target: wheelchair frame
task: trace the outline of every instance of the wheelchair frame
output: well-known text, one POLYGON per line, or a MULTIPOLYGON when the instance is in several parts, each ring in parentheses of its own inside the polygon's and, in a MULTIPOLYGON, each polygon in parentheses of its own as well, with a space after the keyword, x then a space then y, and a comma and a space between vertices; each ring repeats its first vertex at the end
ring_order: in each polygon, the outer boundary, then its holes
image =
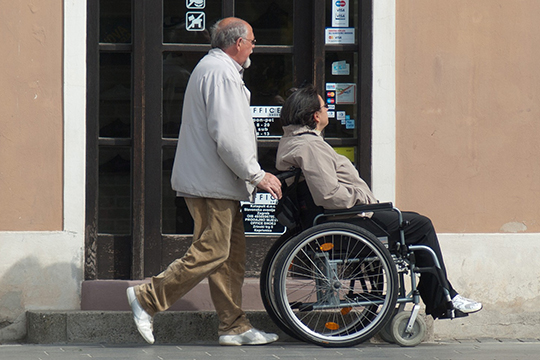
MULTIPOLYGON (((406 245, 404 230, 406 226, 401 211, 389 203, 377 203, 340 210, 326 210, 314 218, 312 227, 300 231, 298 227, 290 229, 277 240, 270 249, 262 266, 260 288, 263 303, 269 315, 279 328, 292 337, 326 347, 353 346, 366 340, 378 333, 383 340, 405 346, 415 346, 423 340, 426 330, 425 321, 419 316, 420 298, 415 274, 430 272, 436 275, 442 285, 446 298, 449 317, 454 318, 454 312, 447 283, 436 255, 432 249, 424 245, 406 245), (378 211, 394 211, 400 222, 400 238, 395 251, 390 252, 386 243, 359 225, 340 222, 341 218, 378 211), (419 251, 426 251, 432 256, 435 266, 420 268, 415 265, 415 254, 419 251), (410 292, 405 289, 405 275, 410 275, 410 292), (411 312, 404 311, 407 303, 414 305, 411 312)), ((294 176, 298 182, 298 169, 276 174, 285 188, 285 180, 294 176)))

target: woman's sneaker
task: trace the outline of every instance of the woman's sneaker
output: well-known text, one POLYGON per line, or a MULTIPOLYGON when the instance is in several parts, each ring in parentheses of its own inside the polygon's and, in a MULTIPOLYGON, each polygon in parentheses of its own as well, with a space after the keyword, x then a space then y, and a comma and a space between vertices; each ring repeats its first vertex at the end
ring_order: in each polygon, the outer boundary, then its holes
POLYGON ((279 339, 277 334, 270 333, 266 333, 262 331, 253 328, 243 333, 235 335, 221 335, 219 338, 219 344, 222 345, 261 345, 270 343, 274 342, 279 339))
POLYGON ((455 309, 460 311, 466 314, 474 313, 480 311, 483 307, 482 303, 463 297, 462 296, 458 294, 452 299, 452 303, 455 309))

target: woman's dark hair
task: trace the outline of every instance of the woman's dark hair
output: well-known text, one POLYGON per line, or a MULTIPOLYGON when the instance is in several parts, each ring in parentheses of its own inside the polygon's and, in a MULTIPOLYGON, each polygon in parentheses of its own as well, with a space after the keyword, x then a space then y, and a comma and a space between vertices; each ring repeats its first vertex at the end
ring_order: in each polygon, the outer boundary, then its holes
POLYGON ((293 125, 300 125, 307 126, 312 129, 316 128, 316 123, 313 116, 321 107, 317 91, 313 85, 308 85, 293 92, 286 100, 281 110, 280 119, 282 126, 293 125))

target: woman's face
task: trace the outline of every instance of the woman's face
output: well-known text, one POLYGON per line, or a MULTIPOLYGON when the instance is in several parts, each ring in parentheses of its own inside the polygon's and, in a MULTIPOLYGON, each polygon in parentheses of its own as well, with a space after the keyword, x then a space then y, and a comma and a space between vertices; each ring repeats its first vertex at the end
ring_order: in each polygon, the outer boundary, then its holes
POLYGON ((316 128, 317 130, 321 131, 327 126, 329 121, 328 118, 328 106, 324 101, 320 95, 317 97, 319 98, 320 108, 314 115, 315 122, 317 123, 316 128))

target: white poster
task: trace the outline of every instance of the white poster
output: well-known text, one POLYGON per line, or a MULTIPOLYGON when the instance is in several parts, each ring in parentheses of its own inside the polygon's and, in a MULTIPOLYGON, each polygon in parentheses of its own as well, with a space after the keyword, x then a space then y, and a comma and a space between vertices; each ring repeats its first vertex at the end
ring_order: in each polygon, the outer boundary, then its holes
POLYGON ((349 4, 350 0, 332 0, 332 27, 349 27, 349 4))

